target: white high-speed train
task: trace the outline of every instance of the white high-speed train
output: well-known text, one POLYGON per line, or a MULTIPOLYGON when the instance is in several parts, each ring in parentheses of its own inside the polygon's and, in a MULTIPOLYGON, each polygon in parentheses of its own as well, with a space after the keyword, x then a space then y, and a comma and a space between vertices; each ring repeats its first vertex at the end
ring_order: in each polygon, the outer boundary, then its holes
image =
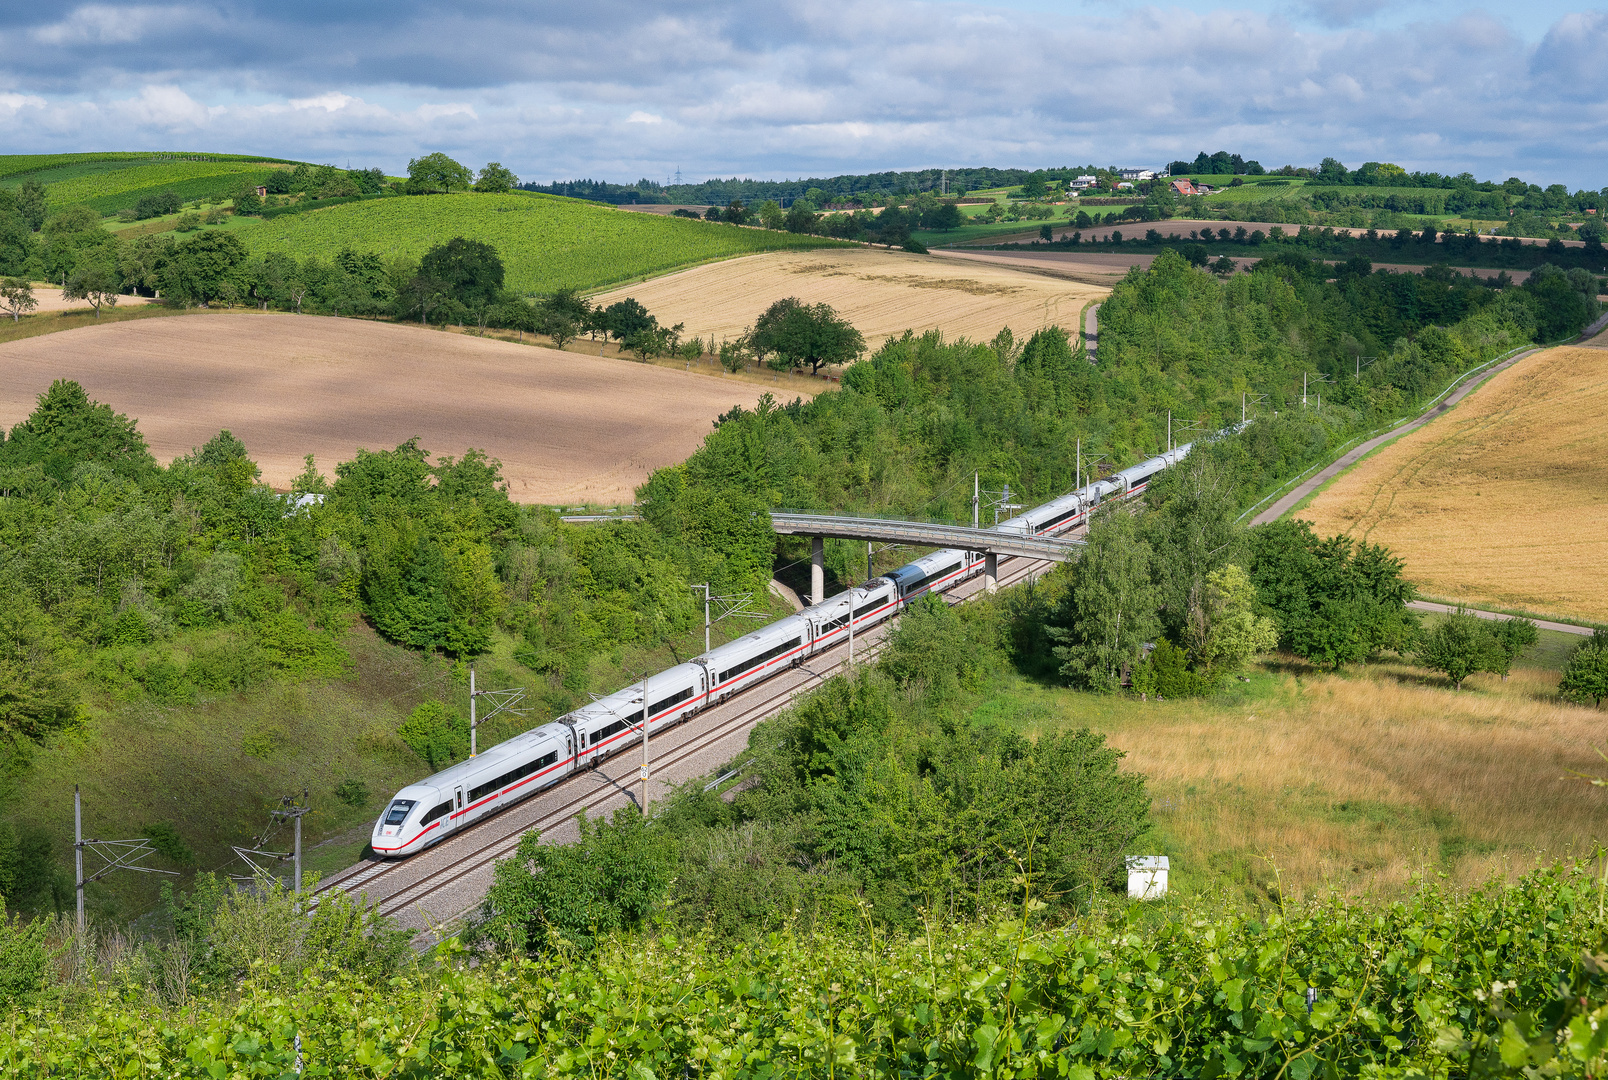
MULTIPOLYGON (((900 568, 580 708, 398 791, 373 828, 370 847, 385 858, 411 855, 457 831, 639 741, 645 716, 651 736, 847 638, 851 617, 857 634, 895 615, 906 604, 926 593, 944 591, 982 570, 984 558, 976 552, 944 548, 900 568)), ((1056 535, 1084 523, 1090 511, 1104 500, 1137 496, 1157 473, 1181 460, 1192 448, 1186 444, 993 526, 996 531, 1032 535, 1056 535)))

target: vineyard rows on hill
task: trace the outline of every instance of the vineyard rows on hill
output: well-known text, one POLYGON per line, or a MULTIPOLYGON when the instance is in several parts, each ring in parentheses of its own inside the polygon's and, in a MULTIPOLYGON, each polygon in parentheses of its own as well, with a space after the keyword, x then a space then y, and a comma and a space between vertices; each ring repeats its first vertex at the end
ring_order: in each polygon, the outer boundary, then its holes
MULTIPOLYGON (((114 162, 125 162, 155 167, 177 164, 212 165, 270 162, 294 164, 283 159, 265 158, 249 155, 213 154, 138 151, 62 154, 0 155, 0 178, 10 177, 79 165, 114 162)), ((49 176, 40 178, 47 183, 53 182, 49 176)))
POLYGON ((125 195, 137 198, 139 194, 153 190, 176 189, 178 185, 199 179, 221 181, 232 186, 237 183, 239 174, 254 174, 269 171, 255 162, 166 162, 142 164, 109 172, 101 172, 49 184, 49 195, 52 203, 59 205, 87 203, 99 209, 118 209, 97 205, 110 197, 125 195))
POLYGON ((540 195, 451 194, 378 200, 279 218, 239 234, 255 255, 277 250, 301 258, 315 255, 328 260, 344 249, 418 258, 432 247, 459 236, 488 243, 497 248, 506 266, 508 287, 522 293, 549 293, 564 286, 588 289, 719 258, 770 250, 837 246, 839 242, 824 238, 621 211, 594 203, 540 195))

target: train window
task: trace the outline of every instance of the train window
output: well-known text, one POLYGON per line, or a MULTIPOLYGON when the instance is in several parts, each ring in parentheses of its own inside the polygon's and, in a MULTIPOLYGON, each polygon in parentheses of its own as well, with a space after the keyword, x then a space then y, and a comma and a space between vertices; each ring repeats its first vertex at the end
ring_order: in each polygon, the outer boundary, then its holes
POLYGON ((802 638, 800 637, 779 644, 764 652, 749 658, 735 666, 722 672, 719 679, 723 682, 762 664, 802 644, 802 638))
POLYGON ((478 786, 470 791, 472 800, 506 787, 557 761, 557 752, 553 751, 538 758, 534 758, 486 783, 478 786))
POLYGON ((625 720, 620 720, 591 733, 590 742, 593 746, 625 729, 631 725, 631 721, 625 720))
POLYGON ((1075 516, 1079 511, 1075 505, 1073 508, 1055 517, 1044 522, 1036 528, 1041 532, 1063 522, 1069 518, 1075 516))
POLYGON ((393 802, 384 820, 384 824, 391 826, 399 825, 404 822, 406 818, 416 804, 415 800, 404 800, 398 799, 393 802))
POLYGON ((676 705, 683 701, 690 699, 693 695, 693 689, 689 687, 650 705, 650 716, 655 716, 676 705))
POLYGON ((875 598, 869 603, 862 606, 854 612, 856 622, 880 609, 884 604, 883 598, 875 598))
POLYGON ((452 801, 448 800, 432 808, 420 821, 421 826, 427 825, 439 819, 449 813, 452 808, 452 801))

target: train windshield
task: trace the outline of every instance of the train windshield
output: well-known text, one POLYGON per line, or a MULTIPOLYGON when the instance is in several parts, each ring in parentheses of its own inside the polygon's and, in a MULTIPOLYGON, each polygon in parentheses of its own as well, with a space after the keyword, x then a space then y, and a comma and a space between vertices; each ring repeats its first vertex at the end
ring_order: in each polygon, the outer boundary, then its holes
POLYGON ((384 819, 384 825, 394 826, 402 824, 416 804, 413 800, 399 800, 394 801, 384 819))

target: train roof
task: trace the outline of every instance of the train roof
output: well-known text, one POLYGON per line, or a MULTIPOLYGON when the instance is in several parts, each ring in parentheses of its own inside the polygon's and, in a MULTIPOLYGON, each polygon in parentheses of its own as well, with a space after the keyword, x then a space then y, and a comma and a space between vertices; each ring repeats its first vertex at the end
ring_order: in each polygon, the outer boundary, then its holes
MULTIPOLYGON (((521 757, 525 752, 552 740, 563 742, 566 732, 565 726, 555 721, 520 734, 486 749, 472 758, 460 762, 407 786, 439 789, 452 787, 510 760, 521 757)), ((395 797, 406 797, 407 787, 395 797)))
POLYGON ((796 613, 769 624, 749 634, 714 648, 696 659, 716 667, 731 656, 746 656, 754 645, 793 633, 803 634, 808 626, 802 613, 796 613))

